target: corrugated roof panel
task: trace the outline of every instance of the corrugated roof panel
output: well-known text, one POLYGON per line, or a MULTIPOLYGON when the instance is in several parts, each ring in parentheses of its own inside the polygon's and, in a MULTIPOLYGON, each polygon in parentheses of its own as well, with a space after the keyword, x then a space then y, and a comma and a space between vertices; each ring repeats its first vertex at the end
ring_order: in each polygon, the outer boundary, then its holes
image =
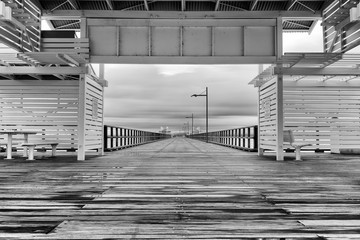
POLYGON ((55 28, 60 30, 61 29, 80 29, 80 26, 79 21, 75 20, 52 20, 51 22, 54 27, 55 28))
POLYGON ((64 29, 80 29, 80 25, 79 21, 75 20, 59 20, 55 21, 51 21, 54 27, 55 28, 60 30, 64 29))
MULTIPOLYGON (((156 1, 152 2, 148 2, 149 10, 154 11, 181 11, 181 2, 179 1, 163 1, 159 2, 156 1)), ((189 2, 186 2, 186 7, 188 6, 189 2)))
POLYGON ((288 20, 283 22, 283 29, 286 30, 299 30, 308 31, 310 28, 313 22, 314 21, 296 21, 288 20))
POLYGON ((186 11, 214 11, 215 9, 215 2, 196 1, 188 1, 190 2, 186 2, 186 11))
POLYGON ((259 1, 256 6, 255 10, 258 11, 280 11, 285 9, 287 5, 288 2, 286 1, 273 1, 275 2, 267 1, 259 1))
POLYGON ((144 5, 144 1, 115 1, 113 2, 114 8, 114 9, 119 10, 134 10, 139 11, 139 9, 143 11, 146 10, 144 5))
POLYGON ((245 11, 250 9, 250 2, 231 1, 230 1, 221 1, 219 7, 218 11, 245 11))
POLYGON ((79 4, 81 9, 88 10, 109 10, 109 8, 106 2, 107 1, 78 1, 79 4))
POLYGON ((292 7, 288 10, 295 11, 312 11, 310 10, 316 11, 321 10, 323 3, 318 1, 302 1, 304 2, 299 1, 295 3, 294 3, 292 7))
POLYGON ((72 10, 74 9, 69 2, 62 0, 50 0, 46 1, 41 1, 41 4, 45 10, 72 10))

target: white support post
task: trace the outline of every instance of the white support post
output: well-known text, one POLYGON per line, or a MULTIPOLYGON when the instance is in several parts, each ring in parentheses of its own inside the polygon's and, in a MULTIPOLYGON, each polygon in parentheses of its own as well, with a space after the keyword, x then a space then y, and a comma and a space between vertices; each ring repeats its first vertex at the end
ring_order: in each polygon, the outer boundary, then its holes
MULTIPOLYGON (((263 156, 264 154, 264 149, 261 148, 261 144, 260 131, 261 127, 260 122, 260 116, 261 104, 260 100, 261 86, 258 86, 258 110, 257 108, 258 114, 257 112, 258 118, 258 133, 257 131, 258 137, 258 156, 263 156)), ((263 71, 263 66, 261 63, 259 66, 259 73, 260 75, 263 71)))
MULTIPOLYGON (((102 118, 102 143, 104 143, 104 111, 104 86, 102 86, 102 100, 103 104, 101 105, 103 106, 101 120, 102 118)), ((99 76, 100 80, 105 80, 105 73, 104 64, 100 64, 99 70, 99 76)), ((104 155, 104 144, 103 144, 101 149, 99 149, 99 155, 104 155)))
MULTIPOLYGON (((85 131, 86 111, 85 107, 86 103, 86 75, 82 73, 79 77, 79 94, 78 125, 78 152, 77 161, 81 161, 85 160, 85 145, 86 147, 85 138, 85 131)), ((80 23, 80 27, 81 31, 80 32, 81 38, 86 38, 87 36, 87 19, 82 17, 80 23)))
POLYGON ((81 18, 80 23, 80 37, 83 38, 87 38, 87 19, 85 18, 81 18))
POLYGON ((278 17, 277 19, 276 30, 276 57, 278 60, 282 58, 283 52, 283 23, 282 17, 278 17))
MULTIPOLYGON (((283 161, 284 159, 283 144, 283 132, 284 128, 283 109, 283 74, 279 74, 277 75, 276 86, 276 160, 279 161, 283 161)), ((276 57, 279 61, 282 57, 283 51, 283 32, 282 17, 278 17, 277 19, 276 36, 276 57)))
POLYGON ((276 160, 279 161, 283 161, 284 159, 283 146, 283 127, 284 123, 283 116, 283 75, 279 75, 277 76, 276 85, 276 160))
POLYGON ((85 115, 86 109, 85 111, 86 97, 86 79, 85 74, 81 74, 79 80, 79 96, 78 117, 78 153, 77 160, 85 160, 85 115))

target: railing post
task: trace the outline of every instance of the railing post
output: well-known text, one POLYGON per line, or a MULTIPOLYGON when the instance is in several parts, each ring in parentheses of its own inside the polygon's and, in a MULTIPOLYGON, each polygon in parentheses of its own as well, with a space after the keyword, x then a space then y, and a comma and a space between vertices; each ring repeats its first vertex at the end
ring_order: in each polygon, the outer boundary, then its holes
POLYGON ((254 142, 254 147, 253 145, 254 150, 258 150, 258 126, 254 126, 254 134, 253 132, 254 136, 253 134, 254 138, 253 136, 254 142))
POLYGON ((108 134, 107 130, 108 126, 106 125, 104 125, 104 134, 103 143, 104 147, 103 145, 105 151, 109 150, 108 149, 108 142, 107 144, 108 138, 108 134))
POLYGON ((110 139, 110 149, 113 149, 114 145, 113 138, 114 134, 113 136, 113 127, 110 127, 110 137, 109 135, 110 139))

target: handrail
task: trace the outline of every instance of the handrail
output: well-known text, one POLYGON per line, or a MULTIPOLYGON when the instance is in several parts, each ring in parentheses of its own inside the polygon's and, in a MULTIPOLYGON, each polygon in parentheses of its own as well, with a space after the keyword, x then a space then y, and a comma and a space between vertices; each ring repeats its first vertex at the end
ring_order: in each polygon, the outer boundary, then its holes
MULTIPOLYGON (((208 142, 218 144, 220 145, 253 152, 258 150, 258 126, 257 125, 251 126, 244 127, 225 130, 216 131, 208 133, 208 142)), ((188 135, 189 138, 198 139, 196 140, 206 141, 206 133, 199 133, 201 134, 188 135)))
POLYGON ((150 132, 139 130, 113 126, 104 125, 104 151, 112 151, 132 147, 165 139, 170 137, 170 135, 160 133, 150 132))

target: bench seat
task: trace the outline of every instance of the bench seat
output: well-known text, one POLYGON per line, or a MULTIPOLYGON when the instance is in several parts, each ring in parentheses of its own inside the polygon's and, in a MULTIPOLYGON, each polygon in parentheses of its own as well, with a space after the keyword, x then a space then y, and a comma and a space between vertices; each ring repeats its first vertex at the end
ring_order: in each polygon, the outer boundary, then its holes
POLYGON ((295 149, 295 160, 297 161, 301 161, 301 153, 300 155, 301 148, 308 146, 312 146, 313 144, 301 142, 295 142, 295 140, 294 135, 292 130, 285 130, 283 133, 283 139, 284 143, 286 142, 290 144, 290 146, 294 147, 295 149))
POLYGON ((28 159, 26 160, 35 160, 34 157, 34 155, 35 147, 38 146, 50 145, 52 148, 52 156, 56 156, 56 148, 59 143, 57 142, 48 142, 44 141, 42 142, 30 142, 21 144, 21 146, 26 147, 24 150, 25 151, 29 150, 28 159))

